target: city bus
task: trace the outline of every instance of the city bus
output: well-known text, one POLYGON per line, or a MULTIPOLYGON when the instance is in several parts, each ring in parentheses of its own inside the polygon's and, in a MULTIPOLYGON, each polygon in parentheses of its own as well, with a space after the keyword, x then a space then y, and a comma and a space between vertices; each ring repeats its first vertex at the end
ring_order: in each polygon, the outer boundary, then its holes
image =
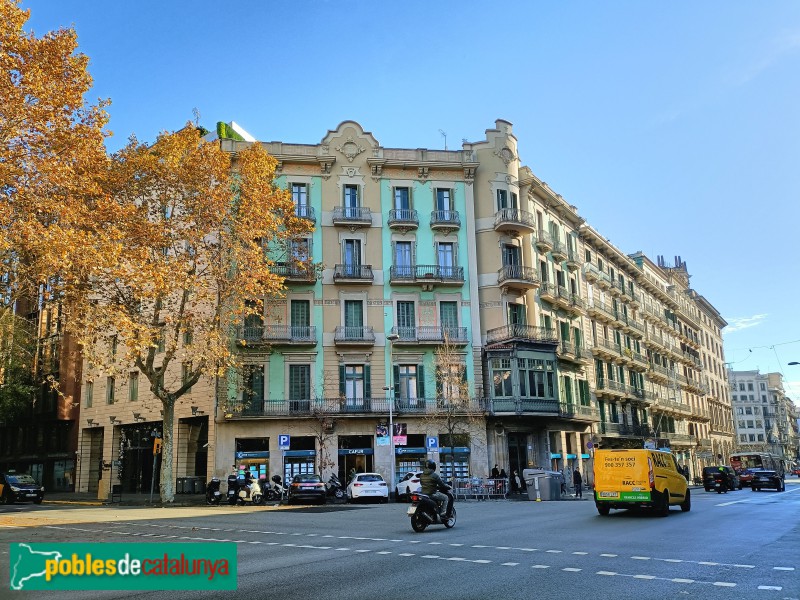
POLYGON ((730 463, 738 475, 742 485, 751 485, 752 476, 751 471, 761 469, 774 471, 783 479, 785 476, 785 466, 782 458, 774 454, 763 452, 741 452, 730 455, 730 463))

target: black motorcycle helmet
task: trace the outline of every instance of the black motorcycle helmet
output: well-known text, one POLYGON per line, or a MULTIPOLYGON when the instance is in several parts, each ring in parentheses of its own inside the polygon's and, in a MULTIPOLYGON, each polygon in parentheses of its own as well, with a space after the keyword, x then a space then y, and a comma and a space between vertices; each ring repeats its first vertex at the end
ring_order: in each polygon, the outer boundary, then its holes
POLYGON ((436 463, 432 460, 428 460, 426 463, 426 468, 431 470, 434 471, 436 470, 436 463))

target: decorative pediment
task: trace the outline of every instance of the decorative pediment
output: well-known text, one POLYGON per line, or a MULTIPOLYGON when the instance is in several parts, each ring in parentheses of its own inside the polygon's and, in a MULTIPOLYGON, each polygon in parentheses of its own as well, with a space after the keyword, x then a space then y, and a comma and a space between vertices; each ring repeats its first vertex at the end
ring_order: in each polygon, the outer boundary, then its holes
POLYGON ((359 145, 352 136, 348 136, 343 144, 334 147, 335 149, 346 157, 349 162, 351 162, 361 153, 365 151, 364 147, 359 145))

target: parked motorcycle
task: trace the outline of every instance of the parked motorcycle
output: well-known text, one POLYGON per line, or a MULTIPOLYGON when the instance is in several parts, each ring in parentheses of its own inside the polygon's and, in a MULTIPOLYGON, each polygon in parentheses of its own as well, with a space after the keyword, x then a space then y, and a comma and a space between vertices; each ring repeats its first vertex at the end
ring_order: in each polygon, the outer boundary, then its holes
POLYGON ((234 475, 228 475, 228 482, 227 500, 230 505, 250 503, 254 505, 261 505, 264 501, 264 497, 261 488, 257 479, 241 479, 234 475))
MULTIPOLYGON (((454 505, 450 514, 444 516, 440 515, 436 501, 431 497, 420 492, 412 492, 411 497, 411 505, 406 512, 410 516, 412 529, 416 532, 422 532, 430 525, 437 524, 441 524, 448 528, 454 527, 456 520, 456 510, 454 505)), ((448 491, 447 495, 452 497, 452 492, 448 491)))
POLYGON ((222 494, 220 490, 220 479, 216 477, 212 477, 206 488, 206 500, 207 504, 212 505, 219 505, 222 498, 222 494))
POLYGON ((328 481, 326 485, 326 492, 328 496, 332 496, 337 499, 341 499, 345 497, 346 492, 344 487, 338 478, 336 474, 332 474, 328 481))
POLYGON ((282 478, 278 475, 274 475, 271 479, 273 483, 265 488, 264 494, 267 501, 281 501, 286 500, 288 491, 284 485, 283 487, 282 478))

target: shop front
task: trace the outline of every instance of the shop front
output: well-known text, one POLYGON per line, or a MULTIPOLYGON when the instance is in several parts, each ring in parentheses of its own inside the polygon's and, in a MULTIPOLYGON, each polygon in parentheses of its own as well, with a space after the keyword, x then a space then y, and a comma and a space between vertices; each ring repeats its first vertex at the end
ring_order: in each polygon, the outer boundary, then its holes
POLYGON ((372 436, 362 435, 354 435, 350 436, 340 436, 338 440, 338 477, 346 486, 353 473, 374 472, 374 455, 373 440, 372 436))
POLYGON ((456 446, 454 447, 444 447, 440 448, 440 474, 444 480, 462 479, 470 478, 470 447, 456 446))
MULTIPOLYGON (((427 451, 423 444, 422 446, 417 446, 395 447, 395 453, 396 465, 395 463, 396 481, 402 480, 407 473, 417 471, 423 469, 427 458, 427 451)), ((438 456, 432 459, 438 461, 438 456)), ((409 436, 410 439, 415 436, 409 436)))

